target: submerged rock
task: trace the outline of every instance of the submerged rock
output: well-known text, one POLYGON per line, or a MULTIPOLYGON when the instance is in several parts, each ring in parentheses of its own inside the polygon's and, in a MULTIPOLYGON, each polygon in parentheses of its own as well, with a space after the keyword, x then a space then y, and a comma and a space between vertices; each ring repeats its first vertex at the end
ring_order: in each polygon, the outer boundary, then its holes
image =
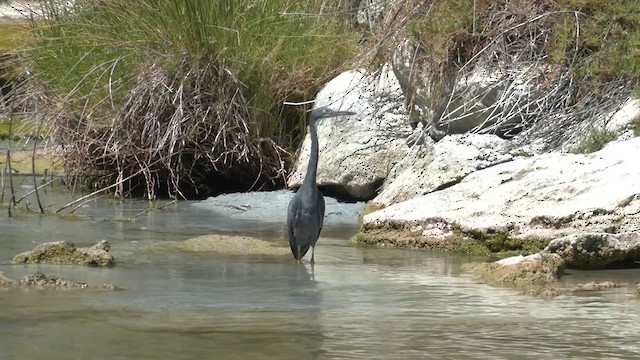
POLYGON ((72 242, 63 241, 44 243, 37 246, 32 250, 16 255, 11 262, 14 264, 29 263, 39 263, 71 265, 108 266, 113 266, 115 263, 114 257, 109 253, 110 245, 107 241, 103 240, 91 247, 85 248, 76 248, 72 242))
POLYGON ((573 290, 574 292, 585 291, 597 291, 610 289, 622 287, 624 285, 610 281, 604 281, 602 282, 590 282, 576 285, 573 290))
POLYGON ((250 256, 259 256, 290 257, 291 253, 288 244, 273 242, 245 236, 215 235, 205 235, 183 241, 161 245, 161 246, 185 251, 208 252, 212 252, 227 255, 250 256))
POLYGON ((67 279, 52 276, 39 272, 35 273, 29 274, 24 276, 18 280, 13 280, 0 273, 0 287, 9 288, 50 288, 67 289, 76 288, 85 289, 89 288, 103 290, 120 290, 116 285, 110 284, 95 286, 91 286, 85 283, 72 281, 67 279))
POLYGON ((528 285, 533 284, 538 285, 551 283, 557 281, 564 270, 564 261, 558 254, 539 253, 527 256, 516 256, 507 258, 491 263, 474 264, 473 270, 477 277, 483 281, 491 284, 498 285, 502 284, 509 285, 528 285))
POLYGON ((565 261, 568 267, 586 269, 600 269, 605 268, 611 265, 630 263, 636 260, 640 259, 640 233, 613 234, 601 233, 585 233, 581 234, 573 234, 552 240, 543 252, 555 253, 561 256, 565 261))

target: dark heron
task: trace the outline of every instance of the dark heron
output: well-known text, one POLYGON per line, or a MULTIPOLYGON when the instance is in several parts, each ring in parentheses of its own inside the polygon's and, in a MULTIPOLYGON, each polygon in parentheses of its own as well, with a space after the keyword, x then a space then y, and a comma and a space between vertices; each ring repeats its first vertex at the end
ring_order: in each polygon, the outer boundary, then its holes
POLYGON ((301 261, 302 257, 307 253, 310 246, 312 249, 311 264, 314 264, 314 251, 315 245, 320 234, 324 219, 325 205, 322 193, 319 190, 316 183, 316 176, 318 160, 318 143, 316 122, 321 119, 325 118, 348 115, 354 115, 355 113, 347 111, 339 111, 333 110, 327 107, 320 107, 312 111, 309 124, 311 143, 311 150, 306 174, 301 186, 291 200, 288 207, 288 233, 290 246, 294 257, 297 261, 301 261))

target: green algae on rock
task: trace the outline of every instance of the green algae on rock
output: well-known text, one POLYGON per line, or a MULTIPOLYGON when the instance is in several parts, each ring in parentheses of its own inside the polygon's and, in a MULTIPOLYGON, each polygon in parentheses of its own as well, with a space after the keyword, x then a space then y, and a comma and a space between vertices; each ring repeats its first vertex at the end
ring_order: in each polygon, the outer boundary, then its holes
POLYGON ((70 265, 107 266, 113 266, 115 263, 114 257, 109 253, 110 245, 107 241, 103 240, 91 247, 85 248, 76 248, 73 243, 65 241, 52 242, 40 244, 33 249, 29 251, 16 255, 11 262, 13 264, 38 263, 70 265))
POLYGON ((443 230, 446 236, 435 237, 425 236, 420 232, 419 228, 414 229, 410 226, 399 223, 388 223, 382 226, 369 225, 365 224, 359 232, 351 238, 351 242, 355 243, 375 245, 412 247, 433 249, 478 255, 491 255, 499 257, 504 257, 516 255, 527 255, 540 251, 546 247, 550 240, 542 238, 529 237, 525 238, 517 238, 509 235, 507 231, 498 230, 486 231, 466 229, 456 226, 443 230))
POLYGON ((528 284, 548 284, 557 281, 564 270, 564 260, 558 254, 541 253, 525 256, 516 256, 489 263, 473 264, 472 269, 477 277, 483 281, 492 284, 513 284, 517 285, 528 284))
POLYGON ((640 233, 636 232, 630 232, 626 233, 613 234, 603 233, 578 233, 555 239, 549 244, 545 250, 546 252, 559 254, 565 260, 568 267, 583 269, 600 269, 626 263, 633 263, 640 255, 640 233))

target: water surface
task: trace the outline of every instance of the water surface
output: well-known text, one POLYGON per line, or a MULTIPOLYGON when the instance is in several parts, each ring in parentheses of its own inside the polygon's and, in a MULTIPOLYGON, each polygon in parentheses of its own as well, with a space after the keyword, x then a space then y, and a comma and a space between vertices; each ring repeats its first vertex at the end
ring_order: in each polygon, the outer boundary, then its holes
MULTIPOLYGON (((414 250, 351 246, 346 240, 358 230, 357 217, 326 223, 316 254, 317 263, 312 270, 308 263, 299 265, 288 259, 158 250, 154 245, 212 233, 249 235, 272 241, 284 241, 285 225, 280 215, 260 220, 212 212, 193 202, 183 202, 140 216, 135 222, 123 221, 148 207, 147 201, 115 201, 104 199, 87 204, 77 211, 89 220, 73 220, 35 214, 0 215, 0 271, 13 278, 36 271, 93 284, 115 283, 123 291, 0 290, 0 359, 469 359, 640 359, 640 303, 633 293, 640 274, 636 269, 601 272, 572 272, 562 280, 565 284, 610 279, 627 284, 615 290, 565 295, 550 301, 480 284, 462 271, 462 265, 474 259, 465 256, 414 250), (72 240, 79 246, 89 246, 102 239, 110 241, 118 265, 110 269, 47 265, 8 265, 12 256, 45 241, 72 240)), ((60 189, 46 193, 46 202, 59 205, 70 201, 71 195, 60 189)))

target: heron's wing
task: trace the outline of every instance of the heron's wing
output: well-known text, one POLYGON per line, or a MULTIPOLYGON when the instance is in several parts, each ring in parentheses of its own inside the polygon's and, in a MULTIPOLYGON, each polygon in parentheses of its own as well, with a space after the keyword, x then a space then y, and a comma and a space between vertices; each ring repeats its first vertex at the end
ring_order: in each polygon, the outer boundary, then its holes
POLYGON ((294 196, 290 202, 288 208, 288 215, 287 219, 289 242, 292 247, 295 241, 295 232, 296 224, 299 223, 299 218, 301 211, 301 202, 298 196, 294 196))
POLYGON ((318 197, 317 201, 318 205, 318 217, 319 215, 318 222, 318 230, 316 238, 316 242, 318 237, 319 238, 321 230, 323 225, 325 210, 325 203, 323 195, 319 190, 318 192, 318 197))

